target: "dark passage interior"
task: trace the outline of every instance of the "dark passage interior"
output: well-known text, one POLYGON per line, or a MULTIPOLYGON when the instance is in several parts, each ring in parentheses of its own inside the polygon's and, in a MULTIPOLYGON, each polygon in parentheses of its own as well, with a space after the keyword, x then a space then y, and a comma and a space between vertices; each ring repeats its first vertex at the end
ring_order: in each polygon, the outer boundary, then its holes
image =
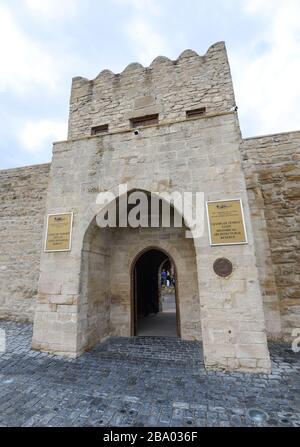
POLYGON ((175 269, 169 257, 163 252, 157 249, 151 249, 142 254, 135 264, 134 273, 134 298, 135 320, 135 335, 152 336, 168 336, 175 337, 178 335, 177 326, 176 303, 176 284, 175 269))

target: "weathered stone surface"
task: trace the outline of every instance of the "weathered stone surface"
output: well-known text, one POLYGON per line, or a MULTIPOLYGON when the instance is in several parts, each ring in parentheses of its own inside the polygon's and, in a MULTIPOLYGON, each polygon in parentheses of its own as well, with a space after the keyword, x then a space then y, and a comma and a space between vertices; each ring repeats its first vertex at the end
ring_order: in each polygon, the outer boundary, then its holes
POLYGON ((46 196, 47 192, 50 164, 33 166, 0 171, 0 318, 7 318, 22 321, 33 321, 34 307, 37 293, 44 220, 46 196))
POLYGON ((300 168, 300 132, 292 132, 243 140, 241 147, 243 158, 243 166, 246 178, 255 237, 257 241, 256 251, 259 267, 261 285, 264 297, 264 304, 268 330, 271 336, 280 337, 291 340, 293 328, 300 328, 300 197, 299 190, 300 168))
MULTIPOLYGON (((45 427, 77 426, 136 427, 148 426, 169 427, 214 427, 257 426, 249 417, 249 410, 254 407, 267 413, 268 419, 261 425, 269 427, 300 427, 299 375, 300 367, 299 354, 294 353, 287 344, 269 344, 273 366, 272 374, 248 374, 208 371, 204 369, 201 342, 158 337, 111 338, 76 359, 67 359, 31 350, 32 325, 0 322, 0 328, 7 333, 7 352, 0 355, 0 426, 45 427)), ((254 370, 257 361, 243 357, 240 362, 244 369, 254 370)), ((265 366, 258 361, 260 367, 265 366)))
POLYGON ((33 344, 44 350, 74 356, 111 334, 130 335, 132 306, 130 293, 132 263, 139 252, 150 246, 161 247, 173 257, 178 273, 178 279, 181 335, 187 339, 203 339, 205 361, 208 368, 248 370, 238 357, 241 343, 246 351, 248 359, 253 359, 254 370, 265 370, 268 360, 263 311, 254 252, 254 241, 252 237, 247 195, 240 157, 240 134, 235 114, 227 112, 219 115, 209 115, 199 119, 168 123, 143 129, 139 138, 125 131, 55 144, 47 202, 47 214, 66 210, 74 212, 73 244, 71 253, 42 254, 39 290, 43 303, 48 293, 50 304, 53 296, 61 295, 60 304, 36 313, 33 344), (206 225, 204 236, 193 241, 185 238, 184 231, 153 229, 108 230, 104 232, 98 228, 95 220, 98 212, 96 202, 98 192, 108 190, 118 194, 118 185, 126 183, 129 190, 162 191, 170 192, 203 191, 207 200, 242 197, 249 239, 249 245, 230 247, 209 247, 208 231, 206 225), (213 271, 213 263, 217 257, 229 257, 233 263, 234 271, 230 278, 218 278, 213 271), (252 337, 245 339, 243 327, 235 330, 236 323, 241 325, 259 322, 252 337), (74 326, 58 319, 65 299, 64 311, 75 317, 74 326), (71 296, 79 296, 76 313, 74 305, 67 305, 71 296), (258 362, 262 359, 266 360, 264 366, 259 367, 258 362), (66 284, 72 284, 71 290, 66 289, 66 284))
POLYGON ((138 64, 131 64, 120 74, 104 71, 94 80, 89 80, 82 78, 74 78, 70 106, 69 131, 69 139, 91 135, 91 127, 103 124, 109 124, 109 131, 129 129, 129 118, 134 116, 134 108, 139 109, 139 114, 145 115, 159 113, 161 121, 171 121, 185 118, 186 110, 200 107, 206 107, 208 113, 229 111, 234 104, 234 97, 229 67, 224 42, 219 42, 210 47, 203 57, 190 50, 182 53, 176 61, 171 61, 167 58, 161 57, 155 59, 149 68, 145 68, 138 64))

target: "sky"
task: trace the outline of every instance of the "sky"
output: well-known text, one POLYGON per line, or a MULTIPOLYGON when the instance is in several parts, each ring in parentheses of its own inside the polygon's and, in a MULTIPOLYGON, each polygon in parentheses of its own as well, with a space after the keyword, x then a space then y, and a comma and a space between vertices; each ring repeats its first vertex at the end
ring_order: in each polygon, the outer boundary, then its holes
POLYGON ((202 56, 212 44, 219 41, 226 42, 232 74, 242 133, 246 137, 287 131, 300 130, 300 0, 97 0, 0 0, 0 169, 12 168, 51 161, 53 141, 65 140, 67 136, 68 107, 72 77, 79 76, 94 79, 100 71, 107 68, 119 74, 130 62, 139 62, 148 67, 156 56, 163 55, 175 60, 183 50, 190 48, 202 56))

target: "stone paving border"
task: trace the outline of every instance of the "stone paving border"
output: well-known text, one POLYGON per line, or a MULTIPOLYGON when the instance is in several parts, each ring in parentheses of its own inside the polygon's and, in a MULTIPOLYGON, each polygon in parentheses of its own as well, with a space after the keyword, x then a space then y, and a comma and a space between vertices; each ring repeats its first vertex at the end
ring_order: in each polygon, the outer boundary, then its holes
POLYGON ((0 328, 7 332, 7 352, 0 355, 0 427, 23 426, 103 426, 218 427, 256 426, 246 414, 250 408, 260 408, 270 415, 266 426, 289 426, 300 427, 300 353, 294 353, 288 344, 270 344, 273 368, 271 375, 259 374, 226 373, 206 371, 203 365, 201 343, 157 337, 112 338, 75 360, 62 358, 31 350, 32 325, 1 321, 0 328))

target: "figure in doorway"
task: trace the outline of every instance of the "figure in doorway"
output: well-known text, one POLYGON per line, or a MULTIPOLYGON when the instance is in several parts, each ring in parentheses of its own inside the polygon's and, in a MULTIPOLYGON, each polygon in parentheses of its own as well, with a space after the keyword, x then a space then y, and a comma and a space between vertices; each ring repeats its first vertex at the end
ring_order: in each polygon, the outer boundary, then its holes
POLYGON ((169 271, 168 270, 166 278, 166 282, 167 288, 170 288, 171 284, 171 276, 169 271))
POLYGON ((167 280, 167 273, 165 269, 163 269, 161 273, 161 286, 166 286, 167 280))

